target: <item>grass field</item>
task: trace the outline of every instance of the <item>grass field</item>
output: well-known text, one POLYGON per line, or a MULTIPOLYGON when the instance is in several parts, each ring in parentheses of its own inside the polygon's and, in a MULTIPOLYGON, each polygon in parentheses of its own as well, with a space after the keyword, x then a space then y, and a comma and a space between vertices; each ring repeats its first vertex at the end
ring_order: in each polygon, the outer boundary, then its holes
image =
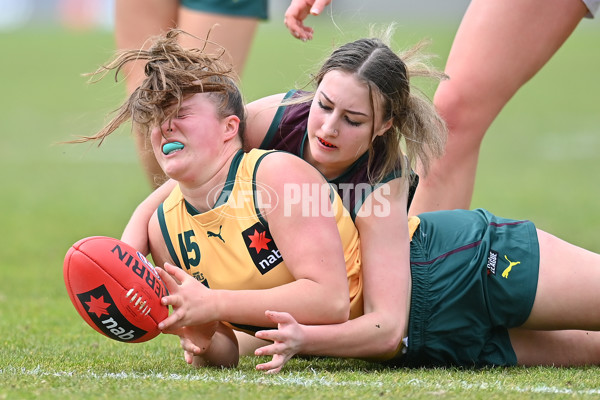
MULTIPOLYGON (((245 358, 237 370, 192 370, 183 361, 176 338, 163 336, 144 344, 129 345, 113 342, 92 331, 75 312, 65 292, 62 276, 62 261, 68 246, 82 237, 96 235, 119 236, 129 214, 148 191, 127 130, 110 138, 100 149, 85 145, 63 145, 58 142, 95 131, 122 97, 125 89, 106 82, 90 87, 79 74, 90 71, 110 56, 114 47, 111 32, 71 33, 49 28, 0 34, 2 95, 0 99, 2 142, 0 149, 0 175, 2 186, 0 222, 0 263, 3 277, 0 281, 0 399, 35 398, 55 399, 128 398, 301 398, 469 398, 503 399, 524 398, 599 398, 600 382, 597 368, 518 368, 479 370, 390 370, 359 361, 318 359, 293 360, 282 374, 270 377, 254 371, 255 359, 245 358)), ((585 21, 547 67, 518 93, 491 128, 484 144, 473 207, 483 206, 500 215, 534 220, 540 227, 594 251, 600 251, 599 234, 600 114, 597 109, 599 54, 596 50, 600 33, 598 21, 585 21)), ((261 26, 244 78, 246 100, 286 90, 305 79, 332 46, 367 34, 366 25, 337 21, 343 33, 336 30, 324 19, 313 44, 294 41, 277 21, 261 26)), ((399 25, 395 43, 402 48, 425 36, 433 39, 432 51, 440 54, 439 65, 444 63, 457 23, 399 25)))

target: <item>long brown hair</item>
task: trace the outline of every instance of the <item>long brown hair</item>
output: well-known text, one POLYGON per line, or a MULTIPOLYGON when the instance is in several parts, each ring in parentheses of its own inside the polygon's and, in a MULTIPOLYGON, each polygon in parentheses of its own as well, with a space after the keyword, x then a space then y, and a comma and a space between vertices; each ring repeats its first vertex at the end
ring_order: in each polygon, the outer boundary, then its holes
MULTIPOLYGON (((398 162, 402 163, 403 171, 408 171, 418 161, 423 171, 427 172, 432 157, 437 157, 442 154, 447 133, 445 124, 432 103, 410 80, 416 77, 430 78, 438 81, 446 78, 445 74, 432 67, 429 63, 430 56, 422 51, 429 44, 425 41, 420 42, 408 50, 397 54, 386 44, 392 32, 391 28, 382 34, 383 38, 372 38, 360 39, 340 46, 326 59, 312 80, 317 88, 328 71, 338 70, 353 74, 361 81, 365 82, 369 89, 371 106, 374 112, 375 97, 379 95, 382 112, 381 120, 384 122, 392 120, 392 125, 388 131, 374 139, 368 149, 369 155, 368 172, 371 183, 377 183, 397 168, 398 162)), ((292 101, 295 102, 309 101, 315 94, 310 95, 292 101)), ((373 111, 373 128, 377 120, 373 111)), ((403 172, 403 177, 408 178, 410 174, 403 172)))

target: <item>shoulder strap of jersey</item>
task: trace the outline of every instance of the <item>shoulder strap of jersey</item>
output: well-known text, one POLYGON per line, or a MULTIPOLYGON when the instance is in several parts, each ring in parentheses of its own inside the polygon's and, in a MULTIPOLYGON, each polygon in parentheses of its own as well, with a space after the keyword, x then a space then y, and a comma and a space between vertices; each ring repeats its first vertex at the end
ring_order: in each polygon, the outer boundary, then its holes
MULTIPOLYGON (((269 149, 271 143, 278 129, 285 110, 287 106, 285 105, 280 105, 266 134, 259 148, 262 149, 269 149)), ((286 93, 283 99, 283 101, 287 100, 295 94, 298 90, 291 90, 286 93)))
POLYGON ((161 231, 163 236, 164 241, 169 253, 171 258, 178 267, 182 269, 182 264, 175 249, 171 240, 165 218, 164 209, 164 203, 159 205, 157 210, 157 214, 161 231))

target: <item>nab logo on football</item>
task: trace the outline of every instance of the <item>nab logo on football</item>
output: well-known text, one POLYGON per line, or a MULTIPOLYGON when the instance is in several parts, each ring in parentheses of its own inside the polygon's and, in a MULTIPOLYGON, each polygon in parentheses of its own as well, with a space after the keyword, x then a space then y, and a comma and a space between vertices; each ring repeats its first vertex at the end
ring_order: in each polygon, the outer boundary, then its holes
POLYGON ((259 271, 263 275, 268 272, 283 261, 282 257, 277 247, 268 230, 258 221, 256 224, 242 232, 242 235, 249 253, 255 265, 259 271))
POLYGON ((76 294, 79 300, 91 319, 99 329, 109 337, 122 342, 129 342, 140 338, 148 332, 133 325, 121 314, 105 286, 102 285, 87 292, 76 294))

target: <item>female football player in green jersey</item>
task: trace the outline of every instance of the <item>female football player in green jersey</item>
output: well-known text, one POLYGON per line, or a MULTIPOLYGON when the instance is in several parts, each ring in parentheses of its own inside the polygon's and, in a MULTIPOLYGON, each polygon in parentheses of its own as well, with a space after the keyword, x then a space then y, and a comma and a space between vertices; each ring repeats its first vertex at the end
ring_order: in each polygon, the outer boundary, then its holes
MULTIPOLYGON (((331 272, 331 290, 340 289, 335 275, 348 279, 342 265, 330 272, 329 265, 313 253, 310 260, 322 268, 311 269, 298 253, 321 243, 324 238, 307 228, 299 235, 295 224, 305 223, 301 217, 289 224, 279 221, 277 210, 273 214, 274 228, 287 250, 280 249, 283 256, 292 255, 288 263, 306 267, 315 274, 263 292, 275 294, 262 300, 257 290, 230 291, 205 287, 182 270, 167 264, 161 274, 171 294, 162 300, 175 309, 160 327, 180 335, 187 362, 195 364, 235 365, 237 346, 229 327, 279 325, 280 330, 262 331, 258 336, 275 342, 256 354, 274 354, 274 360, 258 367, 275 373, 295 353, 369 358, 407 366, 438 365, 532 365, 541 364, 574 365, 599 362, 600 335, 594 331, 600 330, 600 318, 595 317, 600 301, 595 295, 600 277, 600 256, 572 245, 535 228, 531 222, 502 219, 482 210, 427 213, 407 219, 408 181, 395 178, 373 189, 356 213, 361 238, 364 314, 342 323, 339 315, 328 307, 324 316, 322 286, 330 284, 317 278, 320 273, 331 272), (320 307, 302 308, 309 300, 316 293, 320 307), (363 213, 374 217, 358 221, 363 213), (280 308, 288 314, 266 311, 280 308)), ((234 136, 228 125, 242 126, 245 120, 228 108, 232 95, 219 97, 218 114, 205 113, 214 104, 211 92, 212 79, 201 81, 195 73, 212 72, 210 60, 194 59, 193 53, 159 44, 148 56, 148 79, 119 114, 152 127, 153 148, 165 171, 180 183, 150 221, 150 247, 160 262, 170 259, 185 268, 202 253, 192 245, 219 242, 222 232, 213 228, 204 236, 186 230, 187 222, 167 216, 173 210, 187 219, 212 213, 222 205, 217 201, 206 201, 207 183, 225 185, 235 156, 220 158, 234 136), (172 69, 182 72, 183 81, 167 81, 164 75, 172 69), (131 101, 149 111, 130 114, 131 101), (166 93, 168 101, 145 101, 166 93), (183 86, 182 104, 173 105, 183 86), (182 234, 170 234, 181 225, 182 234), (162 63, 169 68, 156 69, 162 63)), ((308 125, 304 149, 327 178, 342 173, 365 154, 369 168, 379 157, 369 157, 382 140, 400 139, 408 127, 424 126, 417 102, 406 89, 410 85, 393 86, 392 76, 407 70, 379 40, 360 40, 337 49, 317 77, 317 90, 309 108, 320 123, 308 125), (398 66, 384 68, 390 61, 398 66)), ((299 182, 300 161, 267 155, 256 170, 256 158, 251 151, 241 162, 238 171, 255 171, 253 183, 272 182, 275 189, 299 182)), ((337 245, 322 252, 322 257, 342 258, 345 246, 337 245)), ((254 249, 267 245, 263 235, 256 231, 254 249)), ((113 124, 94 138, 102 139, 113 130, 113 124)), ((119 69, 122 60, 108 67, 119 69)), ((256 214, 265 215, 260 207, 255 207, 256 214)), ((397 167, 393 162, 386 165, 393 171, 397 167)), ((338 220, 338 232, 345 236, 338 220)), ((399 151, 396 160, 405 160, 399 151)))

